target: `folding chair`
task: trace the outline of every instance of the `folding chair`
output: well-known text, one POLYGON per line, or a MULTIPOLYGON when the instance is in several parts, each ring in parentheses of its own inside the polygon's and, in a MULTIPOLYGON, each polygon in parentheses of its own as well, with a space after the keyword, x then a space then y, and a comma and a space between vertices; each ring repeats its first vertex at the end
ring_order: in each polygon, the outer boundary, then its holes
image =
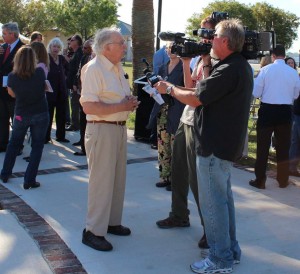
POLYGON ((256 129, 256 127, 258 116, 258 111, 260 104, 260 100, 256 98, 253 98, 252 102, 250 106, 250 114, 249 118, 252 122, 253 121, 252 125, 249 129, 249 135, 250 135, 252 131, 256 129))

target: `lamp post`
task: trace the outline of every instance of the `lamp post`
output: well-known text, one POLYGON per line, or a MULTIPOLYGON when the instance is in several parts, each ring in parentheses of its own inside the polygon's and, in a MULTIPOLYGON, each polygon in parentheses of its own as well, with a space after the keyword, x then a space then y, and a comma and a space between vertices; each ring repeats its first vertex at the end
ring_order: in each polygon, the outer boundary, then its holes
POLYGON ((300 69, 300 49, 299 52, 299 61, 298 66, 300 69))
POLYGON ((158 35, 161 30, 161 18, 162 4, 162 0, 159 0, 158 5, 158 10, 157 25, 156 43, 156 50, 159 50, 160 48, 160 38, 159 40, 158 35))

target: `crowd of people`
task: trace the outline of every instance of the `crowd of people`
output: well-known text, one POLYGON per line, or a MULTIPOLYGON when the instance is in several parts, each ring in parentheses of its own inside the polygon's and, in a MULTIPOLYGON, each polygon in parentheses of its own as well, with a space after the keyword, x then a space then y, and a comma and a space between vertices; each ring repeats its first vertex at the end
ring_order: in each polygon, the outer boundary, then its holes
MULTIPOLYGON (((154 85, 165 101, 162 106, 154 105, 154 112, 158 144, 159 182, 155 185, 172 191, 171 211, 168 217, 156 222, 158 228, 190 227, 187 199, 189 188, 192 190, 198 209, 203 231, 203 235, 198 243, 203 259, 190 265, 191 270, 196 273, 232 273, 234 264, 240 263, 242 252, 236 236, 235 207, 231 186, 231 164, 242 156, 247 132, 250 106, 253 96, 261 100, 257 124, 257 157, 255 167, 256 179, 249 182, 252 187, 265 189, 267 161, 272 136, 274 132, 277 161, 277 180, 281 188, 287 187, 289 174, 298 176, 300 115, 299 104, 300 81, 293 58, 286 58, 284 46, 277 44, 271 53, 271 62, 263 66, 255 79, 250 64, 241 54, 245 38, 244 28, 238 19, 230 19, 216 22, 208 16, 201 23, 201 27, 215 29, 213 39, 206 41, 212 44, 211 52, 200 55, 196 60, 181 58, 171 53, 171 43, 166 44, 167 61, 162 63, 156 71, 164 78, 154 85)), ((36 177, 44 145, 51 141, 51 130, 54 113, 56 122, 56 141, 67 143, 66 131, 80 130, 80 139, 75 145, 81 146, 81 152, 75 155, 86 155, 89 169, 88 204, 86 223, 82 233, 82 243, 96 250, 109 251, 114 248, 106 238, 107 233, 126 237, 131 234, 131 229, 122 225, 122 216, 126 181, 127 135, 126 121, 130 112, 135 111, 140 103, 136 96, 131 95, 129 83, 121 64, 127 46, 119 30, 114 28, 105 28, 97 31, 93 41, 85 41, 77 34, 69 38, 68 52, 63 55, 63 44, 59 38, 53 38, 45 48, 42 42, 42 35, 37 32, 33 33, 30 45, 25 45, 20 41, 17 23, 7 23, 2 26, 4 43, 0 52, 0 72, 2 89, 0 95, 0 152, 6 152, 1 175, 3 183, 8 183, 17 155, 21 152, 25 136, 29 128, 32 139, 32 147, 24 180, 24 189, 40 187, 36 177), (72 112, 70 125, 66 128, 68 113, 67 108, 69 94, 71 98, 72 112), (11 136, 9 140, 10 119, 13 121, 11 136)))
POLYGON ((36 180, 36 176, 42 153, 44 144, 52 142, 51 135, 53 119, 55 113, 56 131, 56 142, 68 143, 69 141, 66 137, 66 130, 80 130, 81 136, 80 140, 72 145, 81 147, 81 151, 73 154, 77 156, 85 155, 84 136, 86 123, 84 114, 79 103, 81 89, 80 74, 81 67, 94 57, 91 40, 86 40, 83 48, 81 36, 77 35, 70 37, 67 51, 63 54, 64 47, 62 42, 57 36, 51 40, 46 47, 43 43, 43 35, 37 31, 32 33, 29 45, 25 45, 19 38, 20 33, 17 23, 12 22, 2 25, 2 35, 5 43, 0 46, 0 75, 1 80, 0 103, 0 152, 6 152, 1 177, 3 182, 7 182, 12 172, 16 157, 22 154, 24 138, 30 132, 32 150, 30 155, 23 158, 29 163, 24 180, 24 189, 41 186, 36 180), (45 106, 47 115, 40 130, 46 126, 46 131, 41 131, 37 134, 35 127, 37 122, 35 115, 41 114, 41 105, 45 106), (34 86, 32 82, 36 80, 36 71, 43 71, 44 77, 42 90, 38 83, 34 86), (72 116, 71 125, 67 126, 67 120, 69 105, 69 91, 71 96, 72 116), (38 98, 42 93, 45 101, 39 103, 38 98), (12 127, 12 134, 9 140, 10 127, 12 127), (24 63, 18 64, 19 59, 24 63), (28 70, 28 76, 24 71, 28 70), (32 175, 28 177, 27 173, 32 175))

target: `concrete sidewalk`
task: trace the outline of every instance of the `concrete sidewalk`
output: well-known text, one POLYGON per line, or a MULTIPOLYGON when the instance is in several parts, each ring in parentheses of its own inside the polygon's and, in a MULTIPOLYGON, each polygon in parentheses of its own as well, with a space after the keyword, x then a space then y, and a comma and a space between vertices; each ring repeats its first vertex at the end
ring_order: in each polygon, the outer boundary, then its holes
MULTIPOLYGON (((0 210, 0 273, 88 273, 103 274, 118 273, 129 274, 152 273, 158 274, 191 273, 189 265, 200 258, 200 250, 196 245, 203 233, 195 203, 191 194, 189 200, 191 227, 166 230, 157 228, 155 221, 167 217, 170 210, 171 192, 154 187, 158 179, 157 160, 157 151, 150 149, 149 145, 135 141, 132 131, 128 130, 128 169, 123 224, 131 228, 133 235, 126 237, 108 235, 107 239, 114 245, 113 251, 108 253, 96 251, 81 244, 81 236, 85 223, 87 204, 87 194, 88 174, 85 157, 75 157, 72 152, 79 151, 71 145, 79 139, 79 132, 70 132, 67 137, 71 140, 70 144, 46 144, 40 166, 41 174, 37 179, 42 184, 40 188, 25 191, 22 187, 23 181, 22 173, 28 164, 22 159, 30 150, 27 143, 23 155, 18 157, 14 172, 16 178, 10 179, 9 183, 0 185, 0 202, 5 210, 0 210)), ((292 274, 300 273, 300 183, 293 178, 294 183, 285 189, 278 188, 276 180, 268 178, 266 190, 258 190, 248 186, 248 181, 254 177, 252 173, 239 168, 232 168, 232 182, 236 208, 237 236, 243 252, 240 265, 234 265, 234 273, 249 274, 281 273, 292 274)), ((4 156, 1 152, 0 157, 1 168, 4 156)))

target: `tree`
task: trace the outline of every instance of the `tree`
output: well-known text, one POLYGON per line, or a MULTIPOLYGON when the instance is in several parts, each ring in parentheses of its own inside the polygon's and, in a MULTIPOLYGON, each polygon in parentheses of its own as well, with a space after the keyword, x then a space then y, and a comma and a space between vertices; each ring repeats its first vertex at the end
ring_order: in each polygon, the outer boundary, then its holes
POLYGON ((24 6, 23 5, 23 1, 21 0, 2 0, 0 6, 0 22, 4 24, 4 23, 11 22, 18 22, 22 11, 24 6))
POLYGON ((213 2, 204 8, 200 14, 195 13, 190 19, 188 19, 189 24, 187 28, 187 34, 191 34, 193 29, 199 28, 201 21, 205 18, 211 15, 213 11, 223 12, 227 12, 231 18, 237 18, 241 20, 244 26, 246 26, 250 29, 253 29, 256 25, 256 21, 253 15, 250 7, 244 4, 242 4, 234 0, 225 1, 219 1, 213 2))
POLYGON ((88 39, 94 34, 96 30, 101 28, 108 27, 117 23, 117 10, 119 3, 115 0, 66 0, 62 1, 56 0, 47 0, 47 8, 53 15, 53 20, 62 32, 66 34, 70 34, 79 33, 84 39, 88 39))
POLYGON ((31 0, 25 4, 24 9, 19 20, 23 23, 20 27, 20 28, 25 36, 30 34, 34 31, 43 31, 51 29, 53 26, 52 16, 47 12, 47 10, 45 1, 41 0, 31 0))
POLYGON ((297 29, 300 23, 300 19, 294 14, 272 6, 264 2, 253 5, 248 5, 242 4, 234 0, 225 0, 221 1, 216 1, 211 3, 203 9, 202 13, 194 14, 188 21, 187 33, 190 34, 193 29, 199 28, 201 20, 210 15, 214 11, 227 12, 231 18, 239 18, 245 26, 247 26, 249 30, 266 31, 274 30, 276 34, 277 43, 280 43, 284 45, 286 49, 292 46, 293 40, 297 39, 297 29))
POLYGON ((297 30, 300 24, 299 19, 295 14, 289 12, 285 12, 284 10, 278 8, 274 8, 274 7, 266 3, 258 3, 253 5, 251 9, 257 21, 257 30, 262 31, 274 29, 276 36, 276 40, 278 44, 283 44, 286 49, 290 48, 294 40, 297 39, 297 30))
MULTIPOLYGON (((140 78, 143 74, 144 65, 141 60, 145 57, 148 61, 152 60, 154 52, 154 15, 153 0, 133 0, 132 13, 132 35, 133 57, 133 79, 140 78)), ((133 94, 137 94, 137 90, 135 89, 133 94)))

